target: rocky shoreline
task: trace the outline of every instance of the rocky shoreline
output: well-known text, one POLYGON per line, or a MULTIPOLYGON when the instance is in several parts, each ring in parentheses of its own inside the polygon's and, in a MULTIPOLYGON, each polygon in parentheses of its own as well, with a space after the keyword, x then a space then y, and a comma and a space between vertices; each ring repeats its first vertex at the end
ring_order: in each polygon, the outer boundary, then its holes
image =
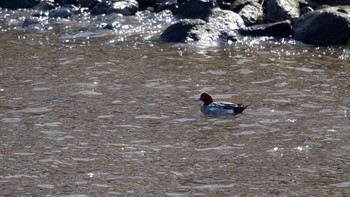
MULTIPOLYGON (((151 12, 160 12, 166 10, 170 10, 175 18, 180 19, 164 30, 160 37, 163 42, 179 42, 183 43, 195 41, 222 42, 235 42, 242 36, 267 36, 279 38, 293 38, 304 43, 318 46, 341 45, 349 44, 350 30, 350 0, 231 0, 147 0, 1 0, 0 7, 10 9, 18 9, 22 8, 35 9, 37 12, 30 18, 25 19, 23 23, 23 27, 28 27, 39 22, 36 18, 42 17, 61 18, 68 18, 74 15, 84 14, 97 15, 105 15, 116 14, 126 16, 130 16, 135 15, 138 11, 147 10, 151 12)), ((111 25, 105 28, 113 28, 111 25)))

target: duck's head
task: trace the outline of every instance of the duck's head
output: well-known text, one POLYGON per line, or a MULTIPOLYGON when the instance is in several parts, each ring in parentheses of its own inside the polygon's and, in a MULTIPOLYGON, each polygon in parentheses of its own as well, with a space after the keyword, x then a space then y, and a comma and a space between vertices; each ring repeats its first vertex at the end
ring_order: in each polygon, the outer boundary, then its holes
POLYGON ((204 92, 202 93, 201 94, 199 100, 204 102, 204 105, 208 105, 212 103, 213 102, 213 98, 212 98, 211 94, 207 93, 209 92, 204 92))

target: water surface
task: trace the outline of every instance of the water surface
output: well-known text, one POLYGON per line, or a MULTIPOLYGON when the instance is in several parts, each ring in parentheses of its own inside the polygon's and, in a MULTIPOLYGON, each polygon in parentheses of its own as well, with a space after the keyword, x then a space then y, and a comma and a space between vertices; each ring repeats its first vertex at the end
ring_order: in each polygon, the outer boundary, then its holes
POLYGON ((19 196, 307 196, 345 196, 350 188, 349 156, 350 146, 349 95, 349 46, 315 47, 303 45, 292 40, 256 39, 248 38, 230 45, 184 45, 159 43, 158 37, 162 30, 174 20, 167 14, 139 13, 138 17, 90 18, 79 16, 71 20, 56 19, 45 23, 42 27, 22 29, 20 23, 21 15, 30 11, 23 10, 18 12, 2 10, 0 41, 0 141, 0 195, 19 196), (200 104, 196 100, 202 91, 209 91, 215 95, 215 99, 238 102, 252 105, 243 113, 236 116, 208 117, 200 113, 200 104), (122 24, 113 31, 98 28, 101 21, 122 24))

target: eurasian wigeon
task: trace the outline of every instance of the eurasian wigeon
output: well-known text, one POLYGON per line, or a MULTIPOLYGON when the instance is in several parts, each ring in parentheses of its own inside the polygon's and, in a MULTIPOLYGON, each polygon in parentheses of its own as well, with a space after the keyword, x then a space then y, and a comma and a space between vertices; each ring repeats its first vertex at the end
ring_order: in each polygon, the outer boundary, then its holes
POLYGON ((213 102, 213 99, 211 95, 207 92, 203 92, 200 97, 199 100, 204 102, 203 107, 202 105, 201 110, 204 114, 209 115, 231 115, 239 113, 242 113, 248 106, 249 105, 236 104, 232 104, 234 103, 220 101, 218 102, 213 102))

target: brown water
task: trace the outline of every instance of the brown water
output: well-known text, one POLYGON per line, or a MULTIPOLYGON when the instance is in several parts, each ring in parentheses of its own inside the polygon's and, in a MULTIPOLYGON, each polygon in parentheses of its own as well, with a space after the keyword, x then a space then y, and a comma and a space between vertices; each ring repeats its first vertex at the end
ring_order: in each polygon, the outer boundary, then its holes
POLYGON ((52 28, 23 30, 8 20, 3 19, 0 35, 0 167, 0 196, 310 196, 346 196, 350 191, 350 123, 348 115, 350 107, 349 56, 350 50, 348 46, 328 48, 319 48, 301 45, 292 41, 249 39, 233 45, 209 47, 202 46, 167 44, 156 42, 163 25, 156 27, 152 35, 143 31, 149 27, 136 24, 130 28, 137 31, 74 31, 80 28, 78 23, 60 21, 52 28), (208 117, 200 113, 201 103, 195 101, 202 91, 210 91, 219 100, 234 101, 252 105, 244 113, 236 116, 208 117))

